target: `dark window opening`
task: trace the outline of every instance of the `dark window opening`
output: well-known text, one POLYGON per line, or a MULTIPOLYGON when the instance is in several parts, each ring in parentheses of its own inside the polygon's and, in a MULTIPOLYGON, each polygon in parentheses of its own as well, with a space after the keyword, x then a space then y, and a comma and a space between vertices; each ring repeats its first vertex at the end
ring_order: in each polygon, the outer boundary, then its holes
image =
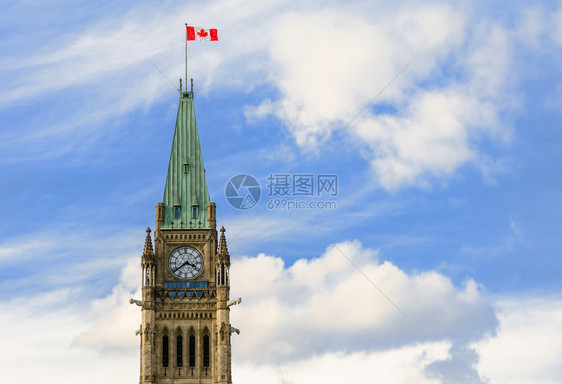
POLYGON ((197 219, 198 217, 198 206, 194 205, 196 206, 192 206, 192 217, 193 219, 197 219))
POLYGON ((163 336, 162 351, 162 359, 163 367, 168 367, 169 365, 169 355, 168 336, 166 335, 163 336))
POLYGON ((192 334, 189 338, 189 366, 191 367, 195 367, 195 336, 193 335, 192 334))
POLYGON ((180 206, 174 206, 174 215, 175 219, 178 219, 180 216, 180 206))
POLYGON ((210 365, 210 352, 209 337, 210 336, 206 335, 203 338, 203 366, 205 367, 209 367, 210 365))
POLYGON ((183 339, 181 335, 177 335, 176 346, 176 366, 178 367, 182 367, 183 365, 183 339))

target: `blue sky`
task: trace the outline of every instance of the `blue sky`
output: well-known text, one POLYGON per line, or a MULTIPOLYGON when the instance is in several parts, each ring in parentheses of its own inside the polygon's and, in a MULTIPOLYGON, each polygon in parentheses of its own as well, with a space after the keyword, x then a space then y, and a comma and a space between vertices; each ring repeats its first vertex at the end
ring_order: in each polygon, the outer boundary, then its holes
POLYGON ((154 226, 154 206, 162 197, 177 108, 177 80, 184 75, 184 23, 219 28, 219 43, 190 43, 188 71, 195 84, 196 112, 211 201, 216 201, 219 224, 226 227, 233 264, 232 292, 245 300, 231 315, 243 334, 234 343, 234 380, 249 382, 337 382, 351 369, 368 381, 374 366, 381 382, 450 383, 554 383, 560 381, 561 331, 561 197, 561 113, 562 3, 402 1, 392 5, 382 2, 218 2, 203 4, 57 1, 49 2, 4 3, 0 26, 0 123, 0 323, 4 342, 0 353, 13 383, 34 382, 34 373, 22 371, 29 354, 54 382, 72 382, 84 371, 92 381, 136 380, 138 348, 134 333, 141 316, 126 301, 138 292, 138 264, 147 226, 154 226), (329 174, 338 176, 337 209, 298 210, 268 209, 267 179, 270 174, 329 174), (262 183, 262 200, 247 212, 233 209, 225 199, 224 188, 230 177, 244 172, 253 175, 262 183), (28 333, 37 326, 45 330, 39 340, 28 333), (532 362, 525 357, 528 349, 541 351, 532 362))

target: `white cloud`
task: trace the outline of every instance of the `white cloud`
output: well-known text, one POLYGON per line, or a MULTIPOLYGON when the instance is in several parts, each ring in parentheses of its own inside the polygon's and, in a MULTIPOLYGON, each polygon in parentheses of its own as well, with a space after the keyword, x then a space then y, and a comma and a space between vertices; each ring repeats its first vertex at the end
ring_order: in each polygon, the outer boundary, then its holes
POLYGON ((123 350, 129 352, 139 345, 138 337, 134 336, 134 329, 130 326, 136 322, 140 325, 140 312, 138 308, 129 304, 128 300, 132 297, 139 299, 142 294, 139 287, 140 277, 139 257, 128 259, 127 264, 123 270, 118 285, 114 287, 110 295, 101 299, 94 300, 91 305, 91 314, 97 318, 94 325, 88 330, 81 333, 73 340, 74 345, 102 352, 117 350, 123 350))
POLYGON ((433 178, 446 179, 462 166, 471 162, 488 173, 490 161, 484 153, 479 153, 478 142, 485 137, 502 143, 508 141, 510 133, 502 124, 500 117, 501 112, 516 105, 516 96, 506 96, 511 57, 509 36, 502 25, 471 19, 470 10, 442 5, 410 4, 368 17, 358 11, 353 13, 328 6, 313 14, 295 11, 281 16, 272 23, 270 53, 272 61, 269 80, 282 94, 277 101, 265 100, 263 104, 246 111, 250 118, 258 118, 268 112, 273 113, 285 123, 300 147, 316 152, 338 131, 346 126, 369 101, 392 80, 411 59, 417 58, 374 102, 383 107, 382 112, 364 111, 339 140, 345 140, 353 146, 369 148, 361 153, 371 164, 376 180, 385 188, 391 190, 411 185, 426 186, 433 178), (443 63, 448 65, 450 73, 443 72, 443 63), (383 112, 389 106, 392 112, 383 112))
POLYGON ((298 361, 278 364, 256 366, 248 362, 234 365, 233 381, 247 383, 261 383, 265 382, 273 384, 306 383, 323 383, 330 384, 349 382, 351 372, 354 381, 385 383, 424 384, 438 384, 438 380, 426 378, 425 367, 429 363, 447 358, 448 343, 429 343, 393 349, 380 352, 344 354, 329 353, 298 361))
POLYGON ((481 107, 474 104, 474 100, 454 90, 446 92, 424 92, 412 101, 412 106, 407 115, 398 116, 386 115, 362 119, 356 130, 357 135, 368 143, 374 156, 371 162, 375 175, 381 184, 390 190, 406 185, 426 185, 428 175, 442 177, 450 175, 460 166, 475 159, 476 155, 468 142, 467 122, 460 118, 467 110, 481 107))
POLYGON ((474 346, 480 355, 478 370, 482 375, 489 378, 491 383, 502 383, 521 384, 534 383, 553 384, 562 382, 562 366, 560 362, 562 354, 562 299, 558 297, 503 297, 496 305, 500 326, 496 337, 484 339, 474 346))
MULTIPOLYGON (((138 354, 133 347, 126 351, 120 350, 104 351, 104 353, 76 347, 75 338, 94 324, 99 315, 93 311, 89 301, 83 299, 83 290, 60 290, 37 295, 33 297, 20 298, 0 303, 0 336, 2 340, 0 347, 0 358, 3 368, 3 381, 19 384, 39 382, 50 383, 74 383, 78 381, 86 384, 104 382, 133 382, 138 379, 138 354)), ((119 337, 123 338, 130 334, 134 338, 134 328, 129 327, 128 332, 119 337)))
POLYGON ((493 309, 480 292, 476 284, 469 279, 462 288, 455 287, 447 277, 432 271, 408 274, 388 262, 379 263, 376 251, 362 248, 358 242, 336 244, 338 248, 330 247, 322 257, 309 260, 301 259, 288 268, 280 258, 260 254, 257 258, 243 258, 232 262, 232 295, 242 297, 244 303, 232 310, 232 323, 243 332, 233 340, 235 354, 242 363, 267 364, 301 360, 328 353, 345 353, 381 351, 421 343, 448 340, 461 347, 471 340, 479 340, 484 334, 493 333, 497 324, 493 309), (350 264, 338 249, 353 261, 415 324, 410 324, 394 306, 350 264))

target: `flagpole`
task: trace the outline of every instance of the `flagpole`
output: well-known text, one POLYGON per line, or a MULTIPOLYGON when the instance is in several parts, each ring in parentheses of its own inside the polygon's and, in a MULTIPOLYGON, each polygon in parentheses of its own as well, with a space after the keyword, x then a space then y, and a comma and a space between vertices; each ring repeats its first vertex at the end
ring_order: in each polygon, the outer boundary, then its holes
POLYGON ((185 23, 186 28, 185 45, 185 76, 186 92, 187 90, 187 36, 187 23, 185 23))

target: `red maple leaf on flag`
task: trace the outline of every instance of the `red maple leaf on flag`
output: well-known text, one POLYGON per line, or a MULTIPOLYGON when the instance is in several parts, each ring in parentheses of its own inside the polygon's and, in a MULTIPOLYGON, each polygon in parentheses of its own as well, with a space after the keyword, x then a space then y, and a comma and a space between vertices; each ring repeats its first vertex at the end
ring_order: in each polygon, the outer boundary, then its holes
POLYGON ((203 38, 209 35, 208 34, 203 28, 201 30, 197 32, 197 34, 198 36, 203 38))

